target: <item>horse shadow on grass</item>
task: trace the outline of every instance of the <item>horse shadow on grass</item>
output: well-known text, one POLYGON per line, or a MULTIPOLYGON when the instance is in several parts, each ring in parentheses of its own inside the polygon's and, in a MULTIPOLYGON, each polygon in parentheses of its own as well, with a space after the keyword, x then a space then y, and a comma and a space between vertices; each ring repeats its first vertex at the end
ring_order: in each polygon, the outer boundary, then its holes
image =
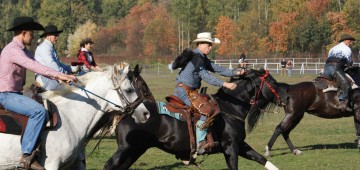
MULTIPOLYGON (((179 162, 176 163, 175 163, 171 165, 156 166, 152 168, 147 169, 150 170, 164 170, 179 169, 179 168, 184 169, 195 170, 199 170, 203 169, 203 167, 202 169, 200 164, 199 167, 198 167, 194 165, 189 165, 191 166, 185 165, 183 163, 179 162)), ((130 168, 130 170, 142 170, 142 168, 130 168)), ((145 167, 146 163, 139 163, 139 165, 144 164, 145 167)), ((224 169, 218 169, 221 170, 227 170, 227 168, 222 168, 224 169)))
MULTIPOLYGON (((303 146, 297 147, 297 149, 299 149, 304 152, 304 151, 317 150, 335 149, 357 149, 357 147, 355 143, 347 142, 343 143, 335 144, 318 144, 303 146)), ((281 151, 281 153, 275 153, 277 154, 272 153, 272 156, 277 156, 289 154, 292 154, 287 147, 285 148, 272 149, 272 151, 281 151)))

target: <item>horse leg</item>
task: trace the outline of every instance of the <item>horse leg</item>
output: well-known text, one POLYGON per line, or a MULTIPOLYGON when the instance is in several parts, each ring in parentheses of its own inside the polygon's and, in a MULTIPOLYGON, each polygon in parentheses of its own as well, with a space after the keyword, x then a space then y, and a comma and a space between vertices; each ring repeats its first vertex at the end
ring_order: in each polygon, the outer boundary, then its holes
POLYGON ((104 166, 104 170, 118 170, 129 169, 133 163, 137 161, 140 156, 145 153, 146 149, 142 149, 126 148, 119 148, 113 155, 105 164, 104 166))
POLYGON ((297 118, 293 119, 292 123, 290 123, 288 127, 283 131, 282 135, 288 146, 291 152, 295 155, 299 155, 303 152, 301 150, 297 149, 296 149, 291 140, 289 137, 290 132, 297 126, 303 117, 303 113, 300 117, 295 117, 297 118))
POLYGON ((250 146, 244 141, 243 140, 240 144, 239 149, 239 155, 247 159, 255 161, 264 166, 266 169, 271 170, 278 170, 278 168, 265 158, 265 157, 258 153, 250 146))
POLYGON ((354 115, 354 123, 356 131, 356 137, 357 137, 355 141, 355 142, 357 146, 359 150, 360 148, 360 110, 359 112, 357 108, 354 115))
POLYGON ((283 137, 292 153, 296 154, 301 154, 301 151, 295 148, 291 141, 289 137, 289 133, 290 133, 292 129, 294 129, 303 117, 304 113, 300 114, 300 116, 293 116, 296 114, 294 113, 290 114, 286 114, 284 118, 281 122, 276 128, 273 135, 272 136, 267 145, 265 148, 265 156, 271 156, 271 154, 270 152, 273 145, 280 134, 282 134, 283 137))
POLYGON ((270 151, 273 145, 278 137, 283 131, 281 127, 281 122, 276 128, 273 134, 266 147, 265 148, 265 154, 264 154, 265 156, 269 157, 271 156, 270 151))

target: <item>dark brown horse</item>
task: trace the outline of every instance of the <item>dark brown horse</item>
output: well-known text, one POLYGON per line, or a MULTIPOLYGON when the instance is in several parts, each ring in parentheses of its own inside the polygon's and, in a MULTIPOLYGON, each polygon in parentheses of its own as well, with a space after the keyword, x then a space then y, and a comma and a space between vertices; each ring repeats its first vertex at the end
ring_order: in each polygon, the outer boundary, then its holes
MULTIPOLYGON (((286 142, 291 152, 296 155, 301 154, 300 150, 295 148, 289 137, 290 132, 295 128, 302 119, 305 112, 309 113, 322 118, 330 119, 334 119, 344 117, 348 117, 353 116, 355 125, 356 132, 356 136, 358 141, 357 146, 360 150, 360 89, 354 89, 350 98, 349 109, 343 112, 339 111, 336 107, 338 101, 337 92, 335 91, 324 92, 316 86, 315 86, 314 82, 302 82, 292 85, 279 83, 280 88, 287 90, 289 97, 288 104, 284 106, 285 114, 284 118, 276 128, 274 132, 265 149, 266 149, 265 155, 270 157, 270 151, 274 143, 279 135, 281 134, 286 142)), ((358 86, 360 83, 360 71, 358 67, 355 67, 348 70, 347 72, 354 80, 358 86)))
MULTIPOLYGON (((279 96, 272 87, 276 87, 276 81, 266 70, 250 70, 246 76, 232 79, 231 82, 237 83, 237 88, 232 91, 224 88, 220 88, 217 93, 211 96, 217 101, 220 108, 220 112, 210 128, 213 134, 214 140, 220 143, 210 154, 221 153, 224 155, 228 169, 238 170, 238 155, 247 159, 255 161, 269 169, 278 169, 273 165, 264 157, 251 148, 245 141, 246 136, 245 127, 245 121, 247 116, 250 129, 252 129, 258 118, 254 112, 258 112, 266 107, 271 102, 279 101, 279 96), (252 106, 250 103, 251 99, 255 99, 252 106)), ((118 149, 106 163, 104 169, 111 170, 129 169, 138 159, 142 155, 151 147, 156 147, 166 152, 174 155, 179 160, 190 160, 190 140, 186 122, 178 120, 168 115, 160 114, 157 102, 145 102, 144 104, 150 112, 151 116, 147 122, 141 124, 137 124, 131 119, 127 118, 123 119, 117 128, 116 133, 118 145, 118 149)))

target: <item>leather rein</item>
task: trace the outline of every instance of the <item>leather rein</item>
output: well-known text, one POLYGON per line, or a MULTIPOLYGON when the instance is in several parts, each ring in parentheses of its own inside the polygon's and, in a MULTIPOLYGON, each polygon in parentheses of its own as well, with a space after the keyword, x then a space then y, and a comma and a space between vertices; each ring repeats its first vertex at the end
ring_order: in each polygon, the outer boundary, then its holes
POLYGON ((266 80, 267 79, 269 75, 269 71, 267 70, 265 70, 265 74, 262 76, 260 76, 261 83, 258 90, 256 89, 256 85, 254 81, 253 79, 253 81, 255 85, 255 99, 251 99, 250 102, 251 105, 257 104, 255 103, 258 101, 260 94, 261 91, 264 86, 264 84, 269 88, 272 93, 276 96, 278 105, 282 104, 281 103, 281 98, 279 94, 277 92, 266 80))

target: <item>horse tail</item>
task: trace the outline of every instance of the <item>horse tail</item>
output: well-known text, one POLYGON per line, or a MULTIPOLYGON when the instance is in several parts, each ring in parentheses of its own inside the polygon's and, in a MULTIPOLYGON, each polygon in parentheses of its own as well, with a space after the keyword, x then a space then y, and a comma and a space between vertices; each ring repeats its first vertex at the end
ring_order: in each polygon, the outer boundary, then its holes
POLYGON ((263 100, 259 100, 251 107, 247 117, 247 124, 248 128, 247 129, 248 133, 251 133, 254 128, 256 127, 257 123, 261 116, 262 117, 263 117, 263 113, 262 109, 269 105, 269 107, 275 108, 275 105, 268 102, 269 101, 263 100))

